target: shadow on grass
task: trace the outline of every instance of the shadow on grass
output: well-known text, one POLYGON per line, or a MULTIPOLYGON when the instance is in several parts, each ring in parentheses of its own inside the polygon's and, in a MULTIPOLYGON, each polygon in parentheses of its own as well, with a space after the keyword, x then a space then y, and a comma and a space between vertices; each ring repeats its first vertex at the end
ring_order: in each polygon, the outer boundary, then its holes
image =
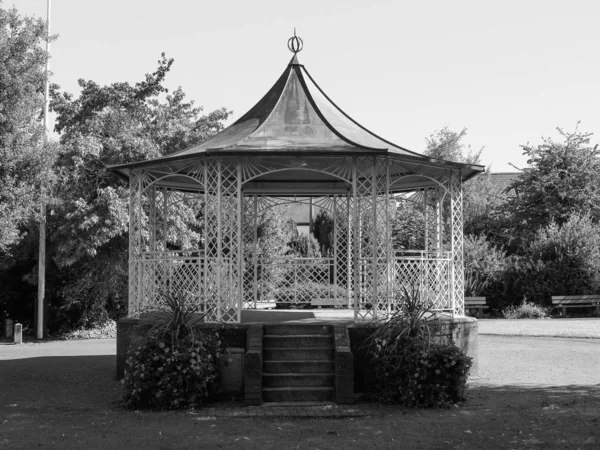
POLYGON ((116 355, 86 355, 84 356, 47 356, 7 359, 0 360, 0 407, 16 404, 27 407, 55 408, 62 406, 77 408, 97 408, 104 409, 113 407, 120 398, 121 384, 115 379, 116 355))
POLYGON ((539 386, 532 383, 528 385, 479 385, 469 388, 467 402, 463 405, 467 408, 473 408, 509 409, 516 408, 521 409, 538 408, 542 409, 573 408, 582 407, 593 408, 600 413, 600 384, 592 385, 539 386))

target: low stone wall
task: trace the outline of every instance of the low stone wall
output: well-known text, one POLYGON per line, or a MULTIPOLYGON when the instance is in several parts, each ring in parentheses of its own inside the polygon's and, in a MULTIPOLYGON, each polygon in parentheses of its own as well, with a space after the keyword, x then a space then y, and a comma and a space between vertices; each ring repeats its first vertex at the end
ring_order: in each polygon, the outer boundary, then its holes
MULTIPOLYGON (((373 330, 374 324, 357 324, 346 325, 334 324, 334 339, 335 381, 337 389, 336 398, 339 403, 351 403, 355 392, 372 392, 374 388, 374 371, 368 357, 365 342, 373 330)), ((262 324, 223 324, 207 323, 196 326, 196 333, 207 333, 219 331, 228 347, 245 349, 244 362, 245 378, 243 382, 246 404, 251 405, 261 404, 262 386, 262 346, 263 328, 262 324)), ((438 339, 450 339, 473 360, 471 375, 478 374, 478 321, 471 317, 452 318, 448 316, 444 316, 439 319, 434 334, 438 339)), ((122 319, 117 324, 117 378, 121 379, 124 375, 126 355, 130 344, 144 334, 144 328, 140 326, 140 319, 122 319)))
MULTIPOLYGON (((470 375, 474 376, 478 374, 478 320, 472 317, 463 317, 453 318, 449 316, 441 316, 437 322, 437 326, 432 330, 436 338, 442 340, 451 339, 465 354, 473 359, 470 375)), ((371 334, 375 325, 358 323, 349 325, 350 347, 354 357, 354 380, 355 392, 373 392, 375 387, 375 376, 374 369, 369 362, 368 351, 366 340, 371 334)))

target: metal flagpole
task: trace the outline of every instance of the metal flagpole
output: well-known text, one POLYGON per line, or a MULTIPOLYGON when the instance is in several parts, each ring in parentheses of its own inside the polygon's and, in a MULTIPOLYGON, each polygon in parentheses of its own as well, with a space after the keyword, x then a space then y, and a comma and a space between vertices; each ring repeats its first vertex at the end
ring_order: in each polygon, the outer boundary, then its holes
MULTIPOLYGON (((39 235, 38 277, 37 317, 37 339, 44 339, 44 309, 45 287, 46 240, 46 212, 45 189, 43 181, 41 182, 41 199, 40 212, 39 235)), ((48 76, 49 72, 50 30, 50 22, 51 0, 47 0, 47 19, 46 24, 47 28, 46 43, 46 59, 45 76, 44 99, 43 121, 44 127, 44 151, 48 142, 48 112, 49 90, 49 80, 48 76)))

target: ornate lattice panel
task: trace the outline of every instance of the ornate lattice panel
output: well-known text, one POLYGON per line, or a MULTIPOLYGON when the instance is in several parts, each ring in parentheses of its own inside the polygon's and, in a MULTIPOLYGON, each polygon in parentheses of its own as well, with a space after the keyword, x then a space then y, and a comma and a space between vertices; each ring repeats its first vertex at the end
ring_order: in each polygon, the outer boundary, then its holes
POLYGON ((203 258, 198 251, 151 251, 143 253, 141 262, 143 277, 143 303, 146 311, 161 308, 166 294, 190 303, 199 304, 201 312, 206 312, 201 301, 204 275, 203 258))
POLYGON ((462 181, 459 172, 452 172, 449 183, 450 201, 451 245, 451 249, 453 257, 452 291, 454 310, 454 314, 460 316, 464 316, 464 273, 463 250, 463 219, 462 196, 462 181))
POLYGON ((256 308, 258 299, 257 270, 258 253, 257 238, 258 196, 243 196, 243 256, 244 260, 243 271, 243 308, 256 308))
POLYGON ((129 183, 129 281, 128 308, 128 315, 131 317, 136 316, 140 313, 141 299, 140 293, 142 284, 142 269, 140 260, 141 254, 141 205, 142 177, 140 171, 131 173, 129 183))
POLYGON ((375 172, 375 158, 367 157, 363 158, 355 158, 353 185, 354 251, 354 294, 355 320, 370 320, 377 317, 377 272, 375 268, 377 264, 376 256, 374 252, 374 237, 376 230, 376 188, 374 184, 375 172))
MULTIPOLYGON (((404 301, 404 293, 417 294, 421 300, 431 304, 434 310, 452 312, 452 305, 450 299, 450 280, 452 259, 450 252, 406 251, 401 251, 394 257, 392 279, 394 293, 393 302, 404 301)), ((393 304, 392 309, 396 308, 398 304, 393 304)))
POLYGON ((258 263, 258 271, 260 275, 258 283, 259 298, 263 300, 274 301, 281 304, 322 304, 342 307, 346 305, 346 300, 340 296, 336 296, 335 285, 331 283, 331 275, 334 262, 333 258, 259 258, 258 263))
POLYGON ((335 291, 338 298, 348 307, 352 307, 354 302, 353 280, 352 276, 353 268, 353 259, 352 250, 353 246, 352 235, 352 204, 350 196, 333 196, 334 206, 334 211, 333 215, 334 219, 334 271, 335 291))
POLYGON ((391 215, 390 200, 388 191, 389 181, 389 171, 388 158, 376 158, 374 182, 375 219, 373 239, 373 248, 375 265, 374 269, 375 273, 373 284, 375 288, 373 295, 377 306, 377 310, 386 314, 390 312, 390 297, 392 293, 389 282, 389 269, 391 261, 391 225, 390 227, 391 215))
POLYGON ((208 312, 207 321, 237 322, 240 318, 241 288, 240 284, 241 266, 241 190, 238 167, 235 163, 226 163, 221 159, 214 158, 207 161, 205 172, 205 208, 206 212, 204 234, 206 253, 204 285, 204 300, 208 312))

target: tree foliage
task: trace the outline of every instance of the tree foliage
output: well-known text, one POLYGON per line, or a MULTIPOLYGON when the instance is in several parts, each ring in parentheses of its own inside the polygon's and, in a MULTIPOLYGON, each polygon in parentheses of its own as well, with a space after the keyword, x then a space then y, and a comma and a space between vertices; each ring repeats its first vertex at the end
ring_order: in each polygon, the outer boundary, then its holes
POLYGON ((392 218, 391 231, 392 245, 395 250, 413 250, 425 248, 425 217, 422 204, 418 204, 409 200, 404 200, 399 202, 395 210, 395 214, 392 218))
POLYGON ((594 221, 600 219, 600 151, 597 144, 593 147, 590 143, 591 134, 578 132, 568 133, 559 128, 560 141, 544 138, 542 144, 536 146, 526 145, 522 146, 524 153, 528 158, 528 167, 524 169, 521 177, 512 184, 511 188, 517 192, 516 196, 508 200, 503 210, 512 217, 512 226, 525 240, 538 230, 554 222, 559 225, 566 223, 573 214, 589 214, 594 221))
POLYGON ((444 160, 462 163, 473 164, 480 164, 483 148, 477 151, 472 150, 470 146, 465 144, 463 140, 467 133, 467 129, 463 128, 460 132, 452 131, 447 126, 432 133, 426 140, 426 149, 424 154, 431 157, 444 160))
POLYGON ((334 245, 333 241, 334 219, 328 214, 326 210, 321 209, 314 219, 313 226, 313 236, 317 241, 321 252, 324 256, 327 255, 332 254, 334 245))
POLYGON ((51 168, 55 150, 55 146, 43 144, 44 132, 42 118, 44 97, 45 65, 47 57, 44 47, 46 39, 46 24, 40 19, 20 15, 16 8, 4 9, 0 1, 0 253, 10 256, 14 250, 14 246, 19 243, 31 227, 31 221, 36 219, 39 209, 40 187, 42 183, 49 184, 52 178, 51 168))
MULTIPOLYGON (((155 71, 145 76, 144 80, 134 84, 123 82, 102 86, 93 81, 79 80, 81 91, 77 97, 62 91, 54 84, 51 90, 52 97, 51 108, 57 113, 56 131, 60 133, 60 152, 55 168, 59 180, 56 184, 55 195, 59 201, 52 209, 50 228, 51 251, 61 286, 54 302, 57 317, 68 317, 73 325, 92 325, 123 312, 127 293, 128 184, 107 170, 107 165, 144 160, 168 154, 201 142, 223 129, 230 112, 223 108, 203 116, 201 108, 186 99, 181 87, 170 93, 164 86, 165 78, 174 62, 163 54, 155 71)), ((168 248, 182 248, 197 240, 200 232, 198 218, 205 206, 192 201, 181 201, 169 219, 167 242, 168 248)))

